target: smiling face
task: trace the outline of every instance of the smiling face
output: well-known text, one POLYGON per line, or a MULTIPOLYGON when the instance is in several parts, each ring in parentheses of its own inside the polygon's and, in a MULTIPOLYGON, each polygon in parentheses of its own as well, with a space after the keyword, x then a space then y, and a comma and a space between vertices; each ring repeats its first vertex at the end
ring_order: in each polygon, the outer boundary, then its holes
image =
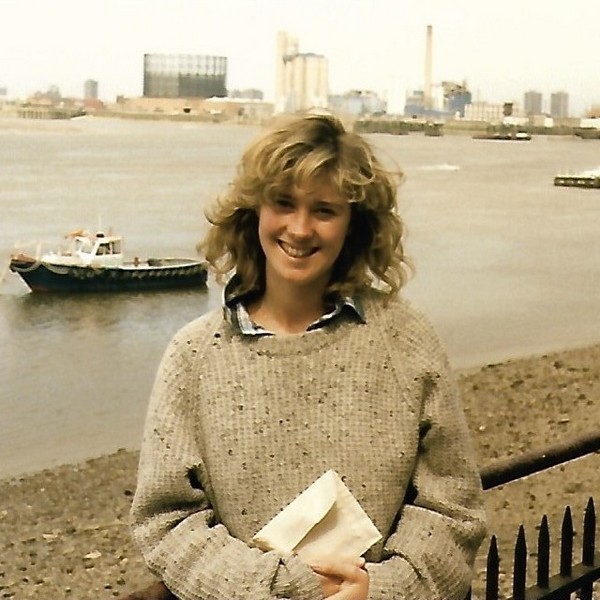
POLYGON ((328 183, 316 180, 301 187, 293 187, 289 193, 271 202, 262 204, 259 210, 259 221, 258 230, 260 243, 266 258, 266 291, 270 293, 292 288, 299 292, 323 295, 330 278, 334 264, 339 255, 348 232, 351 212, 349 203, 328 183))

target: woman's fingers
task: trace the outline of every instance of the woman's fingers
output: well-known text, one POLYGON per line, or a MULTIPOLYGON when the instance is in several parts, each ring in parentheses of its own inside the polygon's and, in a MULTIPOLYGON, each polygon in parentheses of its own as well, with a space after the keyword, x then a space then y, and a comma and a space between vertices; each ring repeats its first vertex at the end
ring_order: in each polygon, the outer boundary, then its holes
POLYGON ((315 572, 322 575, 332 577, 338 577, 347 581, 355 581, 360 575, 365 563, 365 559, 361 557, 355 558, 331 558, 327 557, 314 562, 310 566, 315 572))
POLYGON ((324 597, 330 600, 366 600, 368 595, 369 581, 369 576, 365 568, 365 559, 361 557, 323 557, 309 565, 319 577, 324 597))
POLYGON ((316 573, 316 575, 319 581, 322 593, 324 598, 328 598, 332 596, 340 591, 340 587, 343 580, 336 576, 329 576, 316 573))
POLYGON ((369 582, 369 577, 368 572, 364 569, 365 561, 363 558, 335 558, 327 557, 314 562, 311 567, 321 580, 325 578, 329 581, 340 581, 337 591, 333 585, 327 588, 327 594, 324 593, 324 597, 328 600, 366 600, 368 596, 369 582))

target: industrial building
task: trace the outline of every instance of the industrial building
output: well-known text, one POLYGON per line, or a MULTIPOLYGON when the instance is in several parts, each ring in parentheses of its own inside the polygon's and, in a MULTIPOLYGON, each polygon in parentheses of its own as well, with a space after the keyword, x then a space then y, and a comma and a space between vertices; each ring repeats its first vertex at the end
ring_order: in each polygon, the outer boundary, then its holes
POLYGON ((294 112, 319 107, 325 109, 328 105, 328 66, 327 59, 322 55, 311 53, 299 53, 298 39, 285 32, 279 32, 277 39, 275 104, 275 112, 294 112))
POLYGON ((386 104, 375 92, 368 90, 351 90, 344 94, 330 95, 328 99, 329 109, 340 115, 355 116, 353 117, 364 116, 377 116, 385 113, 387 108, 386 104))
POLYGON ((143 97, 164 98, 196 98, 227 97, 226 81, 227 77, 227 57, 184 54, 167 55, 162 54, 144 54, 143 97))
POLYGON ((433 84, 433 27, 428 25, 426 31, 426 40, 424 70, 424 83, 423 90, 416 90, 409 94, 406 99, 404 113, 411 116, 432 119, 444 119, 465 116, 465 107, 472 102, 472 95, 467 86, 466 82, 458 83, 450 81, 444 81, 440 84, 433 84))
MULTIPOLYGON (((479 121, 494 124, 501 124, 507 117, 512 115, 507 115, 507 103, 492 103, 485 101, 475 101, 465 107, 465 119, 468 121, 479 121)), ((515 107, 511 107, 511 111, 512 113, 515 107)))
POLYGON ((442 83, 429 86, 429 93, 419 90, 413 91, 406 99, 404 113, 411 116, 432 119, 445 119, 465 116, 465 109, 472 101, 472 95, 465 82, 459 83, 448 81, 443 81, 442 83))

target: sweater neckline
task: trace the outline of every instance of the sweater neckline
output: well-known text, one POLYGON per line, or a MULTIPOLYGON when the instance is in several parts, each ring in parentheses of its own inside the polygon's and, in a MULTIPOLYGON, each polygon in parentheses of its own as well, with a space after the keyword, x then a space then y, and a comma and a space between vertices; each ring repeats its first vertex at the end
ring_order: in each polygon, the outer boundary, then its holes
MULTIPOLYGON (((294 334, 281 334, 266 336, 245 336, 235 332, 234 328, 224 318, 221 310, 220 316, 222 332, 229 340, 247 347, 249 351, 253 352, 260 356, 278 356, 299 357, 321 351, 354 332, 359 332, 365 335, 367 330, 364 323, 359 322, 350 315, 340 315, 336 321, 325 327, 294 334)), ((372 298, 365 297, 362 301, 367 323, 375 325, 378 303, 372 298)))
POLYGON ((249 350, 260 356, 295 356, 299 357, 321 351, 347 335, 356 328, 357 329, 363 325, 348 317, 340 317, 338 321, 326 327, 294 334, 280 334, 265 336, 246 336, 230 331, 230 335, 239 343, 247 346, 249 350))

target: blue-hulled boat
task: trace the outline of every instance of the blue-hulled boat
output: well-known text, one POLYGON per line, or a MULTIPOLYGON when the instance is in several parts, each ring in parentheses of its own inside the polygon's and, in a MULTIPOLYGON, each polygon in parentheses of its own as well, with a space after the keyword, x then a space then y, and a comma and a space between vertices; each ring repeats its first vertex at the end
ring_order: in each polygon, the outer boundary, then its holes
POLYGON ((123 253, 123 237, 116 235, 105 235, 102 231, 93 235, 81 230, 66 235, 69 242, 67 249, 42 253, 40 248, 33 256, 22 251, 16 251, 10 256, 9 270, 19 275, 33 292, 108 292, 150 290, 204 286, 207 280, 207 266, 203 261, 189 258, 151 258, 142 261, 137 257, 130 261, 126 261, 123 253))

